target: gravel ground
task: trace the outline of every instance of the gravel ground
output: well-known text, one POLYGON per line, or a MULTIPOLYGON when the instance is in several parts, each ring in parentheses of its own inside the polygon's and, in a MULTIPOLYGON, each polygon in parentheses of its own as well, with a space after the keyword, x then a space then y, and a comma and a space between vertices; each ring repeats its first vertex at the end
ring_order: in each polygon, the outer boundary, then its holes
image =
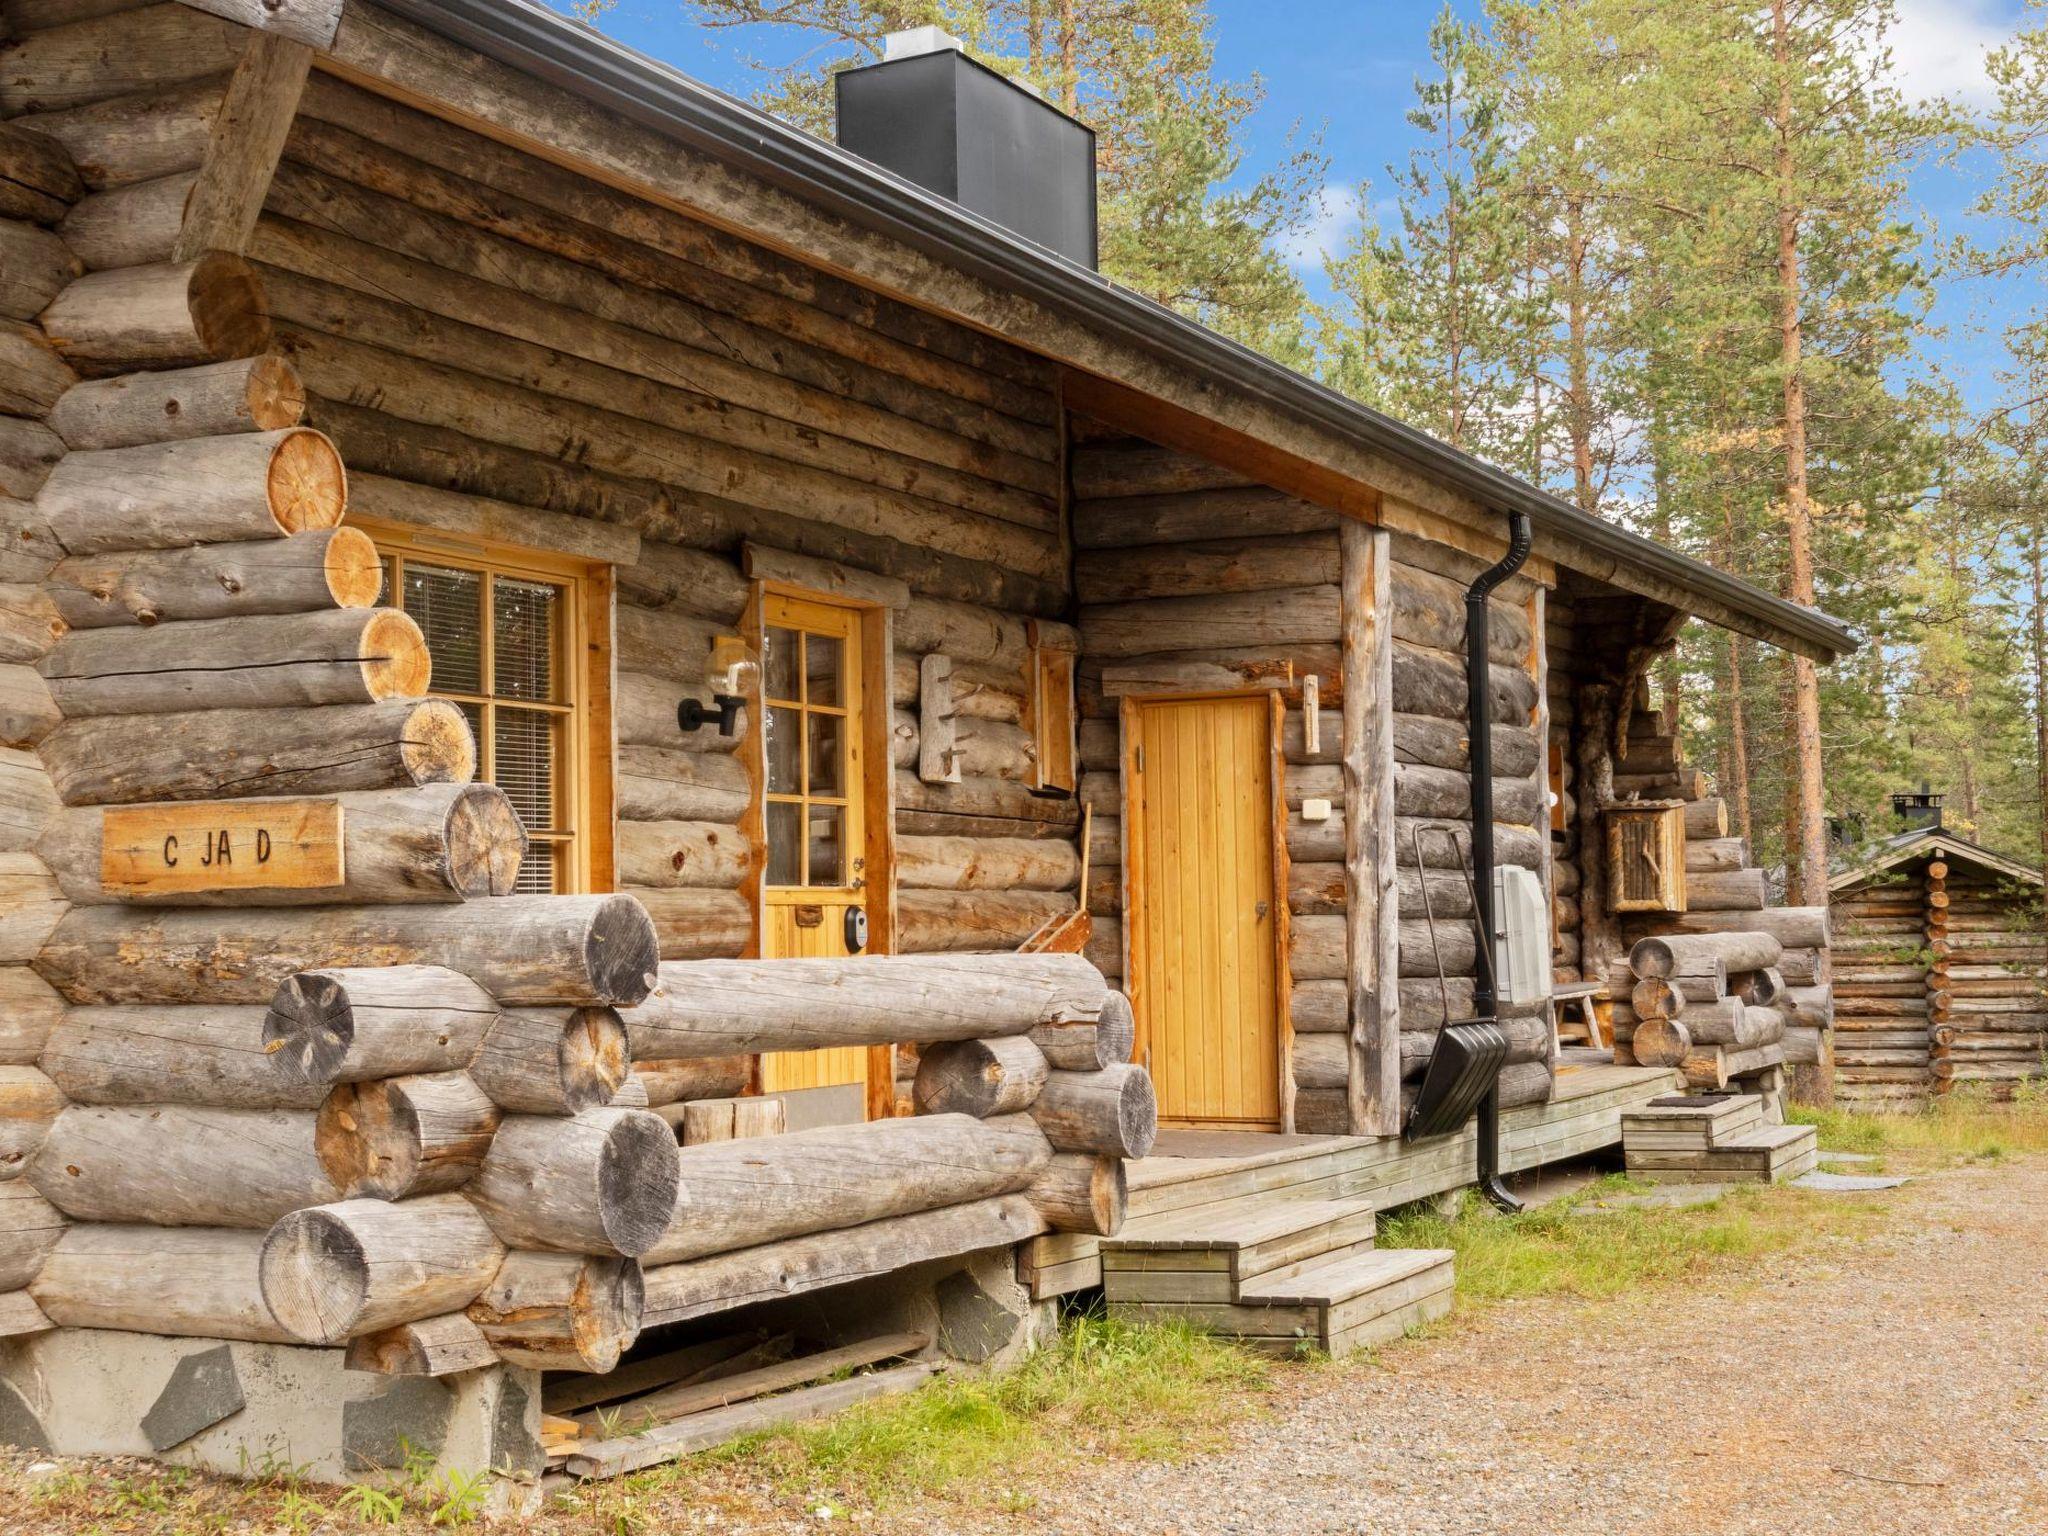
POLYGON ((1378 1358, 1304 1375, 1271 1414, 1243 1426, 1232 1450, 1179 1465, 1092 1464, 1049 1471, 1028 1514, 1001 1516, 920 1503, 879 1517, 891 1533, 1145 1533, 1150 1536, 1556 1533, 1787 1533, 2048 1533, 2048 1160, 2033 1158, 1925 1177, 1881 1199, 1894 1217, 1875 1238, 1831 1240, 1702 1289, 1601 1304, 1514 1303, 1486 1310, 1448 1337, 1394 1346, 1378 1358))

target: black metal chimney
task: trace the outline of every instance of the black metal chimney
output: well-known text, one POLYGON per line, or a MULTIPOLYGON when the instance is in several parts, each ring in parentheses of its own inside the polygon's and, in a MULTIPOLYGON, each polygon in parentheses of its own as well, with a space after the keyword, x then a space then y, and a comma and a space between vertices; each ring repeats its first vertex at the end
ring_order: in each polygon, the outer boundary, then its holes
POLYGON ((836 75, 837 141, 842 147, 1080 265, 1093 269, 1097 262, 1094 132, 1030 91, 968 57, 955 39, 933 26, 889 36, 884 61, 836 75))
POLYGON ((1927 781, 1923 782, 1918 792, 1896 793, 1890 797, 1896 822, 1901 831, 1938 830, 1942 827, 1942 811, 1943 795, 1931 793, 1927 781))

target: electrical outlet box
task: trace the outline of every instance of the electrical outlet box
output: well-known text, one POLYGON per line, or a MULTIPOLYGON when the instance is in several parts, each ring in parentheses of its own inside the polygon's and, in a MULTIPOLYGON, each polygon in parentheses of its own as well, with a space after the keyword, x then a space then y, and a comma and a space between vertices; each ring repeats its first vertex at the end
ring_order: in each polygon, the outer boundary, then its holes
POLYGON ((1316 823, 1327 822, 1333 814, 1332 802, 1326 798, 1308 798, 1303 801, 1300 810, 1301 819, 1305 822, 1316 823))
POLYGON ((1541 881, 1532 871, 1516 866, 1500 866, 1494 870, 1495 920, 1498 931, 1495 950, 1498 1001, 1503 1004, 1528 1005, 1545 1001, 1552 993, 1553 975, 1550 956, 1550 915, 1541 881))

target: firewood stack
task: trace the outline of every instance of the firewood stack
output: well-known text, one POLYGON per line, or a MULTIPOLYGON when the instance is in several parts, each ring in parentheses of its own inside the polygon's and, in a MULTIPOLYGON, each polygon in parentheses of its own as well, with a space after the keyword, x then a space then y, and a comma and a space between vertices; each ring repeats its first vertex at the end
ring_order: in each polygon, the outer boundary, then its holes
POLYGON ((1647 937, 1634 944, 1625 965, 1628 994, 1635 1021, 1630 1047, 1640 1065, 1681 1068, 1691 1089, 1718 1093, 1734 1082, 1773 1072, 1785 1062, 1786 1012, 1781 1004, 1786 988, 1780 965, 1785 951, 1777 937, 1762 930, 1647 937))

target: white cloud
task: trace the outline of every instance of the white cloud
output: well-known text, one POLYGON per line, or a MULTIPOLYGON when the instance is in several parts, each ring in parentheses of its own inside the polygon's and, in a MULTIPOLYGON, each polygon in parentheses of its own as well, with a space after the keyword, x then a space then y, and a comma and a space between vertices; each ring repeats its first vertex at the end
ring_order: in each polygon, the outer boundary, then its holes
POLYGON ((1340 255, 1347 243, 1360 227, 1361 217, 1356 189, 1338 187, 1322 189, 1318 214, 1306 227, 1293 232, 1280 249, 1289 265, 1299 270, 1320 271, 1326 258, 1340 255))
POLYGON ((1895 81, 1910 99, 1923 100, 1945 95, 1972 109, 1989 105, 1995 96, 1984 66, 1985 52, 2008 41, 2019 24, 2010 4, 1994 0, 1899 0, 1894 24, 1886 37, 1895 81))

